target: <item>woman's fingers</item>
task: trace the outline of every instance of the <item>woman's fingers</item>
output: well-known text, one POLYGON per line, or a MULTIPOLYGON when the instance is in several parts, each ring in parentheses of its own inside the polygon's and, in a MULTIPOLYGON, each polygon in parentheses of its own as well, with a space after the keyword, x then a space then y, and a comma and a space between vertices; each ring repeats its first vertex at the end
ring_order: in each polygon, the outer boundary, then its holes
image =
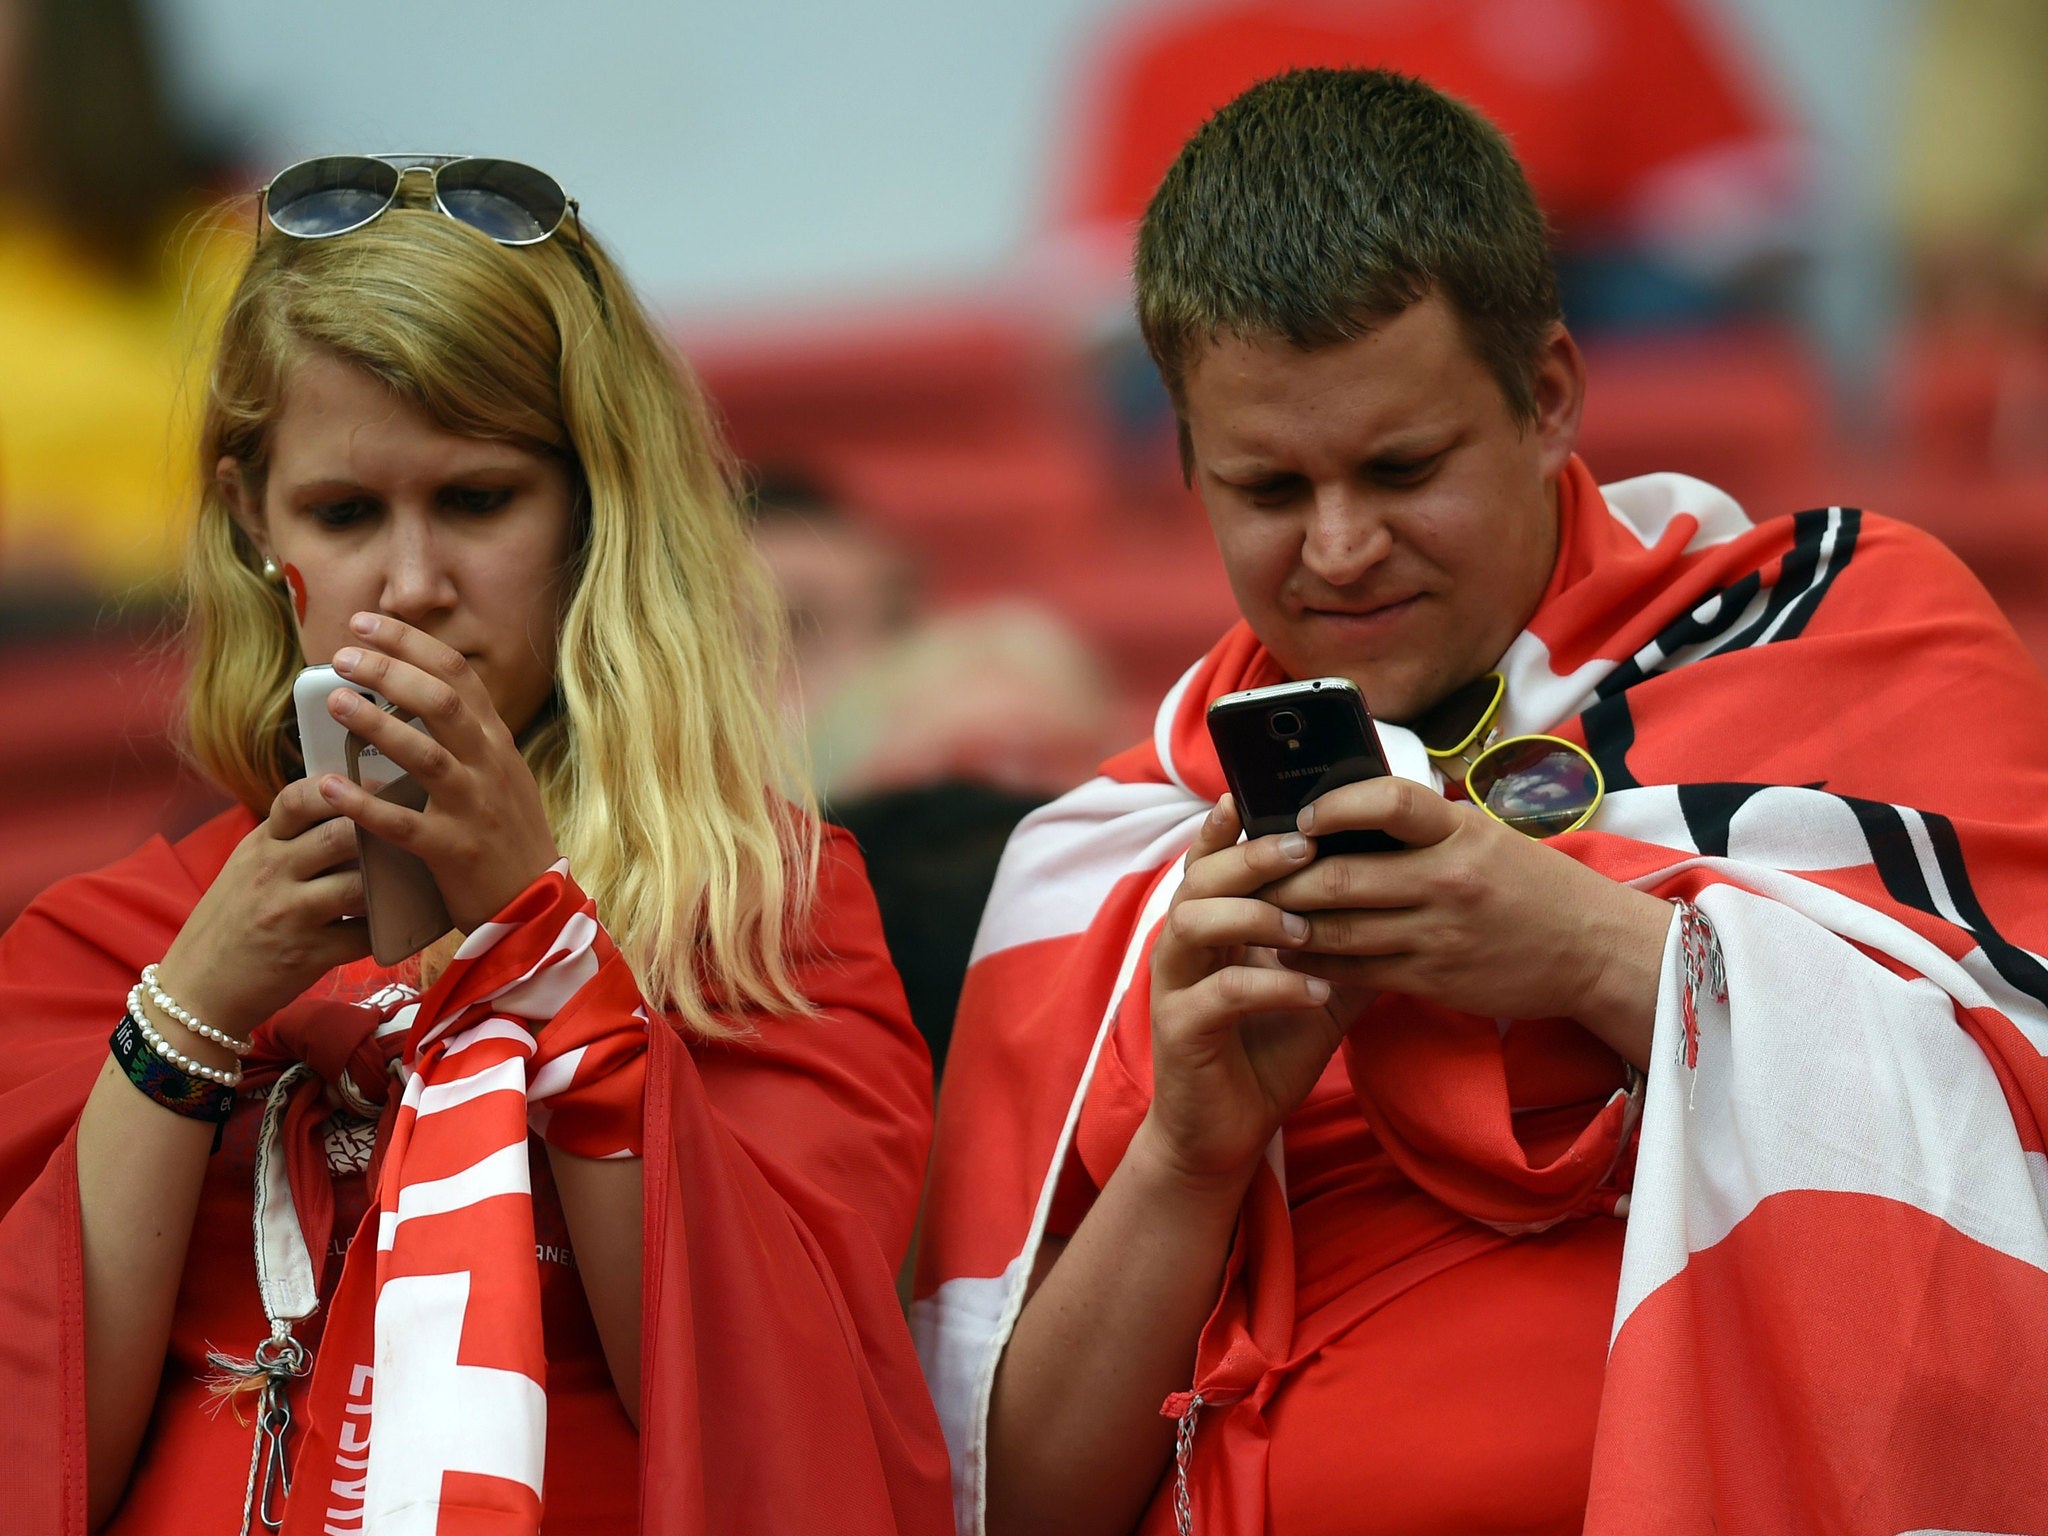
POLYGON ((456 754, 439 738, 380 709, 348 689, 336 689, 329 697, 330 712, 364 743, 376 749, 421 784, 430 788, 446 779, 457 764, 456 754))
POLYGON ((487 702, 487 692, 460 652, 402 620, 371 613, 358 613, 351 621, 350 630, 376 652, 410 666, 470 696, 468 702, 475 704, 487 702))
POLYGON ((359 857, 355 825, 321 797, 318 802, 325 819, 290 839, 283 852, 285 870, 295 879, 305 881, 352 864, 359 857))
MULTIPOLYGON (((422 730, 459 755, 465 755, 497 717, 486 688, 466 659, 456 650, 397 619, 358 613, 350 627, 365 643, 340 649, 333 658, 336 670, 353 681, 372 687, 392 703, 418 717, 422 730)), ((342 700, 329 700, 339 720, 342 700)))
POLYGON ((363 876, 358 868, 330 872, 306 882, 302 890, 308 915, 323 924, 331 924, 344 919, 359 918, 365 915, 363 876))
POLYGON ((335 812, 320 793, 316 780, 300 779, 287 784, 274 799, 268 815, 259 831, 278 841, 290 842, 320 823, 332 818, 335 812))
POLYGON ((380 798, 354 783, 329 775, 321 781, 321 790, 331 811, 345 820, 343 825, 359 826, 365 831, 397 847, 413 849, 425 824, 424 814, 380 798))

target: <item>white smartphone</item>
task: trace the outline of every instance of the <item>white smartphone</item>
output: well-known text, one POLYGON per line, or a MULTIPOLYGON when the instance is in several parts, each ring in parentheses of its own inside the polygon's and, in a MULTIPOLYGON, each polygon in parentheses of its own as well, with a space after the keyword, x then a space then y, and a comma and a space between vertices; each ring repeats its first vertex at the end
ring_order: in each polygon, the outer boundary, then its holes
POLYGON ((348 681, 331 666, 321 665, 304 668, 296 679, 293 690, 302 756, 307 777, 315 780, 327 774, 347 776, 347 729, 329 713, 327 700, 336 688, 352 688, 379 709, 388 709, 388 701, 368 687, 348 681))
MULTIPOLYGON (((359 864, 363 871, 365 908, 373 958, 387 967, 413 954, 448 930, 452 923, 429 868, 416 857, 356 827, 359 864)), ((415 810, 423 808, 426 796, 404 771, 333 718, 326 703, 336 687, 352 688, 378 709, 390 710, 389 702, 374 690, 343 678, 333 667, 323 665, 304 668, 294 683, 294 701, 306 774, 311 779, 331 773, 351 779, 380 797, 415 810)))
MULTIPOLYGON (((357 827, 359 858, 364 880, 365 909, 373 958, 387 968, 414 954, 449 930, 453 922, 429 867, 416 856, 357 827)), ((413 779, 375 747, 348 732, 346 739, 348 777, 378 798, 417 812, 425 807, 428 798, 413 779)))

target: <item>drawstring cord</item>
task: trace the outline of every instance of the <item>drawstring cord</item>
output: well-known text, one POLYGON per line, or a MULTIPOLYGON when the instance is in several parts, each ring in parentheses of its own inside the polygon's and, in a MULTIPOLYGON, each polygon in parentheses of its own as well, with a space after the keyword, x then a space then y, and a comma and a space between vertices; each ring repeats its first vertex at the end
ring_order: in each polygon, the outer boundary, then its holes
MULTIPOLYGON (((275 1223, 268 1209, 274 1188, 281 1188, 289 1204, 289 1190, 274 1160, 282 1156, 281 1127, 292 1091, 314 1072, 301 1062, 282 1073, 268 1093, 258 1138, 255 1175, 254 1222, 259 1291, 270 1333, 246 1360, 209 1347, 206 1358, 213 1373, 207 1385, 218 1401, 232 1403, 249 1392, 257 1393, 255 1431, 240 1536, 251 1536, 254 1521, 274 1535, 281 1529, 290 1488, 289 1438, 294 1423, 290 1401, 291 1383, 309 1374, 311 1357, 292 1333, 292 1324, 317 1307, 317 1297, 306 1295, 307 1282, 294 1286, 293 1255, 272 1255, 267 1242, 275 1223)), ((283 1214, 303 1250, 294 1212, 283 1214)))
POLYGON ((211 1389, 227 1400, 253 1390, 258 1393, 255 1436, 239 1536, 251 1536, 252 1521, 258 1520, 269 1533, 281 1530, 284 1512, 279 1502, 290 1493, 289 1435, 293 1425, 288 1384, 308 1373, 311 1363, 303 1346, 291 1335, 289 1322, 278 1321, 273 1336, 262 1341, 251 1358, 243 1361, 211 1349, 206 1358, 217 1374, 211 1389))
MULTIPOLYGON (((1188 1473, 1199 1415, 1204 1402, 1199 1392, 1190 1392, 1184 1396, 1185 1405, 1178 1418, 1175 1440, 1175 1479, 1173 1495, 1173 1506, 1178 1536, 1192 1536, 1193 1524, 1188 1477, 1188 1473)), ((1177 1394, 1169 1403, 1181 1400, 1181 1395, 1177 1394)))

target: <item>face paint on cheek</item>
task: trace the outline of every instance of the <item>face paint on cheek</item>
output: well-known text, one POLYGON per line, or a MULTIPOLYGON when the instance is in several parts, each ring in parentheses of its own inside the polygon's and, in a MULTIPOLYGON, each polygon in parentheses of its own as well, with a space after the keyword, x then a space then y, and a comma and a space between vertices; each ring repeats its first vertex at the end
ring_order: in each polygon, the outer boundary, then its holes
POLYGON ((305 584, 301 573, 295 565, 288 563, 283 566, 283 573, 298 622, 303 625, 306 617, 307 601, 305 584))

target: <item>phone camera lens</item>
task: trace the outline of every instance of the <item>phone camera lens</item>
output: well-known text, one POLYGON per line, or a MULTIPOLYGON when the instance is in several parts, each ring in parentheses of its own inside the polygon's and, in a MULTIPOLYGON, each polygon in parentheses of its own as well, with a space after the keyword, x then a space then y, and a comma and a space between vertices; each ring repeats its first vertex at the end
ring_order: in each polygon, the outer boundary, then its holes
POLYGON ((1298 712, 1291 709, 1274 710, 1269 716, 1267 723, 1269 732, 1276 738, 1283 739, 1300 736, 1303 729, 1303 721, 1298 712))

